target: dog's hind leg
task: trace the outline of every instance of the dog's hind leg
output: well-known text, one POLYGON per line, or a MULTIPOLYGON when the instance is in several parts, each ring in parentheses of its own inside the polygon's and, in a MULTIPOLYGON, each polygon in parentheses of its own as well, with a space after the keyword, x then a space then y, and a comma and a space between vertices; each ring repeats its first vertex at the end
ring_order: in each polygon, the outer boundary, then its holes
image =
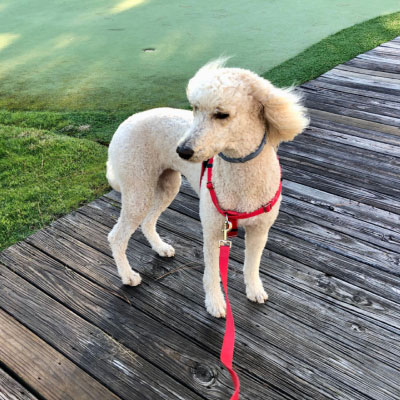
POLYGON ((143 233, 151 245, 153 250, 157 252, 161 256, 166 257, 170 257, 174 256, 175 252, 174 248, 170 245, 162 240, 156 230, 156 224, 160 215, 169 205, 173 200, 179 191, 181 183, 181 174, 175 170, 168 169, 163 172, 159 178, 155 192, 154 201, 141 226, 143 233))
POLYGON ((108 238, 114 259, 116 263, 123 284, 133 286, 140 284, 141 278, 139 274, 131 269, 126 255, 126 251, 130 237, 141 223, 145 216, 154 197, 154 188, 144 186, 139 190, 135 191, 132 186, 127 193, 122 190, 122 207, 120 216, 117 223, 109 234, 108 238))
POLYGON ((244 272, 244 279, 246 287, 246 293, 249 300, 260 303, 264 303, 268 299, 268 295, 264 289, 259 274, 259 267, 262 253, 268 238, 269 226, 263 224, 261 225, 252 225, 244 227, 246 231, 245 240, 245 260, 243 272, 244 272))

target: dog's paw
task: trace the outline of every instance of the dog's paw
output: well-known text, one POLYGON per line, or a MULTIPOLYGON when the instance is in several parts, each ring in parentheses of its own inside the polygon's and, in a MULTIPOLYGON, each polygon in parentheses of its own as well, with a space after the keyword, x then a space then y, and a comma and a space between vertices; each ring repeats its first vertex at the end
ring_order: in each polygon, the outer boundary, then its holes
POLYGON ((268 295, 267 293, 262 286, 260 287, 253 288, 247 287, 246 290, 247 298, 251 301, 256 302, 261 304, 266 302, 268 299, 268 295))
POLYGON ((207 296, 205 303, 207 311, 213 316, 217 318, 225 318, 226 314, 226 303, 222 295, 215 298, 214 297, 211 301, 207 296))
POLYGON ((135 286, 139 285, 141 282, 141 278, 140 274, 134 271, 129 271, 129 273, 122 277, 122 282, 124 285, 135 286))
POLYGON ((164 242, 160 246, 154 249, 161 257, 172 257, 175 255, 175 251, 174 247, 164 242))

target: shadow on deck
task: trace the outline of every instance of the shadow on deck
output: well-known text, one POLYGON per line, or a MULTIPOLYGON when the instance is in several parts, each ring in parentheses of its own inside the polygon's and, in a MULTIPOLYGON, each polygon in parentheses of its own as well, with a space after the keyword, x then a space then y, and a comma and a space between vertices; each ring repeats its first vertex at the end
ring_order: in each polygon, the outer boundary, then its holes
MULTIPOLYGON (((312 118, 311 127, 291 144, 282 145, 279 150, 283 171, 284 198, 279 217, 272 230, 261 264, 261 273, 270 298, 267 305, 253 305, 245 297, 241 270, 244 243, 242 236, 234 240, 230 265, 230 291, 237 329, 235 364, 242 383, 241 399, 400 399, 400 60, 400 37, 337 67, 302 87, 312 118)), ((201 229, 198 214, 198 199, 185 183, 180 194, 159 221, 159 232, 176 247, 177 255, 174 259, 161 259, 151 250, 141 232, 136 232, 129 245, 128 256, 132 265, 142 274, 143 284, 135 288, 122 287, 105 237, 118 218, 120 206, 118 194, 112 192, 68 215, 0 254, 0 397, 9 398, 134 399, 228 399, 232 391, 230 378, 218 360, 225 322, 210 317, 203 307, 201 229)))

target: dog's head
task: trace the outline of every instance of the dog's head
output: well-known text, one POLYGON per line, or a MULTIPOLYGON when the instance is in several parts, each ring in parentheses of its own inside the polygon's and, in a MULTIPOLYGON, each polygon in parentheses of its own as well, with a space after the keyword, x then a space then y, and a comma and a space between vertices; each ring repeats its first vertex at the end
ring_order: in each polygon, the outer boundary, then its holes
POLYGON ((193 123, 180 142, 177 151, 182 158, 195 162, 199 162, 210 158, 220 152, 236 157, 240 157, 254 151, 266 130, 268 144, 277 147, 281 141, 290 141, 308 125, 308 120, 305 111, 300 102, 300 96, 291 89, 280 89, 275 87, 268 81, 248 70, 237 68, 224 68, 224 60, 220 59, 209 63, 202 67, 188 83, 187 92, 187 97, 193 108, 193 123))

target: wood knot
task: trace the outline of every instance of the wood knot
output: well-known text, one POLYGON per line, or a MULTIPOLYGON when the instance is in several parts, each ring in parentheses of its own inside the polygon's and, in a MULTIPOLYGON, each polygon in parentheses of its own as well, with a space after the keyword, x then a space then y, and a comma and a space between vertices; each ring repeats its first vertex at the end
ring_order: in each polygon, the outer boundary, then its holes
POLYGON ((195 364, 191 369, 194 379, 199 383, 204 386, 208 386, 213 385, 216 379, 215 372, 209 367, 205 365, 197 363, 195 363, 195 364))

